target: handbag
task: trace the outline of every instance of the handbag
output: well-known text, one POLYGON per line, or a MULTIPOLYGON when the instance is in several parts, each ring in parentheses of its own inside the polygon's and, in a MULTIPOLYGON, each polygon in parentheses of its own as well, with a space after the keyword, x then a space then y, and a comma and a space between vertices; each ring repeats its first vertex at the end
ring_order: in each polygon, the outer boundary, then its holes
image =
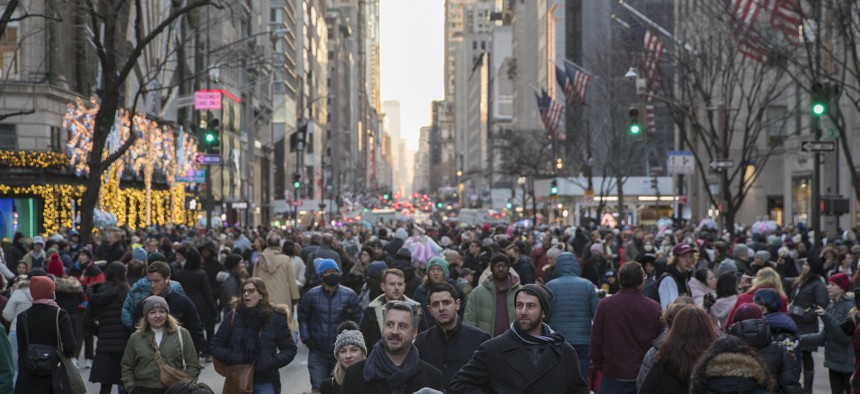
MULTIPOLYGON (((227 365, 213 356, 213 364, 217 373, 225 378, 222 394, 253 394, 253 385, 254 363, 246 364, 227 365)), ((230 327, 231 333, 235 322, 236 311, 234 309, 231 319, 231 323, 230 327)), ((230 349, 232 344, 228 342, 227 348, 230 349)), ((261 337, 262 327, 258 335, 261 337)))
POLYGON ((58 341, 58 347, 56 353, 59 361, 58 364, 59 369, 57 374, 53 380, 54 392, 61 393, 84 394, 88 391, 77 368, 70 359, 64 353, 62 341, 60 340, 59 317, 59 309, 57 310, 56 328, 58 341))
MULTIPOLYGON (((55 359, 58 349, 54 346, 39 344, 35 344, 29 343, 28 313, 23 316, 24 341, 27 352, 27 358, 29 367, 29 371, 32 375, 42 377, 48 377, 52 375, 52 370, 55 364, 55 359)), ((59 316, 59 307, 56 315, 59 316)), ((60 342, 59 333, 58 335, 58 342, 60 342)))
POLYGON ((808 310, 808 308, 804 308, 800 306, 793 303, 792 303, 788 305, 788 313, 792 316, 799 317, 801 318, 805 316, 808 310))
POLYGON ((151 345, 154 351, 154 359, 159 368, 160 372, 159 376, 161 383, 167 387, 168 389, 181 380, 189 378, 187 374, 184 370, 186 369, 186 364, 184 359, 184 355, 182 350, 184 347, 181 331, 177 331, 180 343, 180 355, 182 359, 182 370, 177 369, 164 362, 159 350, 153 341, 151 345))

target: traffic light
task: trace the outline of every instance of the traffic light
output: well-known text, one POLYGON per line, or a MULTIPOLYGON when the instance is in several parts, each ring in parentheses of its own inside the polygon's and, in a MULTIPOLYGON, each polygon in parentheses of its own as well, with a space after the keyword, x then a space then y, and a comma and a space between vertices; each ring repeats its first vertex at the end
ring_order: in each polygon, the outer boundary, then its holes
POLYGON ((506 208, 510 210, 511 208, 512 210, 513 205, 511 201, 509 199, 506 204, 506 208))
POLYGON ((204 134, 204 144, 208 147, 210 147, 214 145, 218 142, 218 138, 217 133, 213 130, 207 130, 204 134))
POLYGON ((837 85, 829 81, 815 82, 811 88, 811 109, 813 117, 820 117, 828 113, 829 107, 839 95, 839 89, 837 85))
POLYGON ((629 134, 634 135, 639 135, 642 130, 641 126, 640 111, 639 107, 634 105, 629 108, 628 113, 628 130, 629 134))
POLYGON ((550 195, 552 196, 556 196, 558 195, 558 191, 557 180, 553 179, 551 182, 550 191, 550 195))
POLYGON ((390 198, 390 194, 387 192, 385 192, 382 197, 383 197, 383 201, 388 202, 390 198))
POLYGON ((443 207, 443 201, 442 203, 441 201, 436 203, 436 207, 439 209, 442 209, 443 207))
POLYGON ((220 147, 220 134, 219 130, 220 126, 220 121, 217 119, 210 119, 206 124, 206 128, 202 132, 200 139, 202 143, 201 149, 206 152, 217 152, 220 147))
POLYGON ((301 186, 301 175, 297 173, 293 174, 293 185, 295 189, 299 189, 301 186))

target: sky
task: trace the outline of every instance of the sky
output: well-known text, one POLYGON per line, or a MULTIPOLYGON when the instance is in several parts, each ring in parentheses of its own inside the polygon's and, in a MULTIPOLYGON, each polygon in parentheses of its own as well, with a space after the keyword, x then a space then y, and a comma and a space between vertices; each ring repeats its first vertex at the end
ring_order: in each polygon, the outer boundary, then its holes
POLYGON ((443 74, 444 28, 444 0, 380 0, 380 50, 381 100, 399 100, 401 107, 401 129, 402 137, 408 140, 407 148, 411 150, 417 149, 420 127, 431 125, 431 101, 440 99, 444 97, 443 74))

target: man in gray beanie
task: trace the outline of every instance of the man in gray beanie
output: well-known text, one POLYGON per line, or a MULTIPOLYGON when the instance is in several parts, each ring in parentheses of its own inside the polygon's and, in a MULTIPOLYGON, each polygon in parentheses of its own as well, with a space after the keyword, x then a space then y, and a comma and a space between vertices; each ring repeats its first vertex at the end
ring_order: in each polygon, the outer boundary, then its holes
POLYGON ((556 333, 543 321, 551 315, 552 291, 540 284, 527 284, 519 288, 515 294, 516 319, 505 333, 481 344, 469 362, 460 369, 454 376, 451 383, 451 392, 470 392, 474 391, 540 393, 548 392, 587 393, 587 386, 580 372, 579 359, 573 347, 565 341, 563 335, 556 333))

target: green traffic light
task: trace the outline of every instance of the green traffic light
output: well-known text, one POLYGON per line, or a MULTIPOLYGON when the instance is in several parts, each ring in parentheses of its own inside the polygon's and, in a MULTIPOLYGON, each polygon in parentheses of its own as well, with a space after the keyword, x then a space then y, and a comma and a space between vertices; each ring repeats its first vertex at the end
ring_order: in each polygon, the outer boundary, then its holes
POLYGON ((387 193, 383 195, 383 199, 387 201, 388 199, 389 201, 389 196, 390 198, 389 193, 388 195, 387 193))
POLYGON ((297 181, 296 180, 293 184, 295 189, 299 189, 301 186, 301 182, 297 181))
POLYGON ((557 195, 558 193, 558 188, 556 186, 552 186, 550 191, 551 193, 551 195, 557 195))
POLYGON ((820 116, 826 113, 826 106, 822 103, 814 103, 812 108, 812 112, 814 116, 820 116))
POLYGON ((437 208, 441 209, 443 207, 443 203, 441 202, 437 202, 436 207, 437 205, 437 208))
POLYGON ((217 137, 214 132, 211 131, 207 131, 204 135, 204 141, 207 145, 211 145, 215 143, 217 141, 217 137))
POLYGON ((506 206, 507 209, 511 209, 512 208, 512 204, 511 203, 507 203, 506 206))
POLYGON ((635 124, 635 123, 630 125, 629 130, 630 134, 637 135, 640 133, 641 129, 639 124, 635 124))

